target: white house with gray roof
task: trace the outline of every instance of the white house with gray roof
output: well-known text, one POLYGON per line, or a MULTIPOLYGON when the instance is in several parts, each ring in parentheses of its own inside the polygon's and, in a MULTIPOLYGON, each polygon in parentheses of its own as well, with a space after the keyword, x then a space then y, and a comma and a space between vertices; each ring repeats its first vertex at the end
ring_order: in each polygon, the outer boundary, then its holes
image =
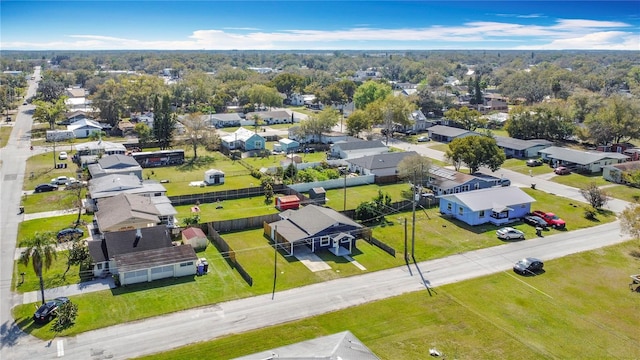
POLYGON ((543 161, 550 163, 551 167, 565 166, 577 172, 592 173, 597 173, 602 171, 605 166, 622 163, 627 161, 631 158, 626 155, 614 152, 584 151, 552 146, 540 150, 539 152, 543 161))
POLYGON ((96 164, 91 164, 87 166, 92 179, 94 179, 108 175, 119 174, 128 175, 132 174, 137 176, 140 179, 142 179, 142 168, 134 158, 130 156, 118 154, 103 157, 98 160, 96 164))
POLYGON ((397 175, 398 172, 397 167, 400 162, 407 157, 419 155, 414 151, 409 151, 407 152, 392 152, 359 157, 346 160, 349 165, 349 171, 365 175, 388 176, 397 175))
POLYGON ((514 186, 507 187, 497 187, 453 194, 439 196, 439 205, 440 213, 464 222, 470 225, 480 225, 486 223, 491 223, 498 226, 518 220, 530 212, 531 207, 531 203, 536 200, 519 188, 514 186))
POLYGON ((388 153, 390 149, 379 140, 367 141, 355 138, 351 138, 347 141, 340 141, 333 144, 330 149, 330 155, 335 158, 348 159, 379 154, 388 153))
POLYGON ((447 143, 452 141, 457 138, 461 138, 469 136, 476 136, 480 135, 479 133, 472 131, 464 129, 458 128, 442 125, 435 125, 427 129, 429 134, 430 138, 436 141, 447 143))
POLYGON ((539 151, 552 145, 552 142, 544 139, 532 139, 526 140, 500 136, 493 136, 499 148, 503 149, 507 158, 518 158, 523 159, 527 158, 538 157, 539 151))
POLYGON ((121 193, 133 194, 150 197, 166 196, 166 190, 162 184, 154 180, 142 180, 134 175, 126 175, 118 174, 105 176, 90 180, 88 190, 89 198, 86 202, 85 207, 88 211, 94 211, 96 203, 103 199, 115 196, 121 193))

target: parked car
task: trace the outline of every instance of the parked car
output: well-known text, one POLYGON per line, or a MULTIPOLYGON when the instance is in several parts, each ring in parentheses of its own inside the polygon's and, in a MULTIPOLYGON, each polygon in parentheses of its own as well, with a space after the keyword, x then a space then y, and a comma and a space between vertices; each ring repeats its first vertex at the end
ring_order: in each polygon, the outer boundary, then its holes
POLYGON ((36 186, 34 190, 35 193, 45 192, 58 190, 58 186, 55 184, 40 184, 36 186))
POLYGON ((57 233, 57 238, 58 242, 62 242, 74 239, 78 239, 84 236, 84 232, 82 229, 74 228, 67 228, 62 230, 57 233))
POLYGON ((513 270, 517 273, 523 275, 528 275, 530 274, 535 275, 542 271, 544 265, 541 260, 536 258, 529 257, 520 260, 513 266, 513 270))
POLYGON ((496 234, 499 239, 503 239, 507 240, 514 239, 524 239, 525 237, 523 232, 519 230, 515 229, 511 227, 505 227, 496 231, 496 234))
POLYGON ((566 226, 566 222, 553 213, 549 212, 544 212, 539 210, 535 210, 531 214, 541 218, 550 226, 554 228, 565 228, 566 226))
POLYGON ((71 176, 65 185, 65 189, 69 190, 74 189, 75 189, 88 186, 87 185, 87 182, 78 180, 72 177, 71 176))
POLYGON ((65 185, 69 180, 70 179, 66 176, 59 176, 56 178, 51 179, 51 184, 60 185, 65 185))
POLYGON ((61 151, 58 156, 59 160, 65 160, 69 157, 68 156, 67 152, 63 151, 61 151))
POLYGON ((543 165, 543 163, 541 160, 537 159, 530 159, 526 161, 526 165, 530 167, 535 167, 543 165))
POLYGON ((524 222, 530 225, 537 227, 546 228, 549 226, 546 221, 542 218, 538 216, 534 215, 528 215, 523 218, 524 222))
POLYGON ((427 136, 421 136, 417 138, 417 141, 420 142, 429 142, 431 139, 427 136))
POLYGON ((50 321, 57 315, 57 311, 61 306, 70 300, 66 297, 59 297, 52 300, 48 301, 37 309, 33 316, 33 318, 36 322, 45 323, 50 321))
POLYGON ((563 166, 559 166, 554 169, 554 173, 558 175, 563 175, 570 174, 571 172, 569 169, 563 166))

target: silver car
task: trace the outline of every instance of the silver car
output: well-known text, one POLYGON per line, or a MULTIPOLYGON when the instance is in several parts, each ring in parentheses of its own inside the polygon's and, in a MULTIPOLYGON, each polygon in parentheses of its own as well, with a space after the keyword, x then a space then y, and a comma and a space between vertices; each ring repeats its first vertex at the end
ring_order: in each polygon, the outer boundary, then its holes
POLYGON ((505 227, 496 231, 496 234, 499 239, 511 240, 512 239, 521 239, 521 240, 525 238, 524 234, 522 231, 509 227, 505 227))

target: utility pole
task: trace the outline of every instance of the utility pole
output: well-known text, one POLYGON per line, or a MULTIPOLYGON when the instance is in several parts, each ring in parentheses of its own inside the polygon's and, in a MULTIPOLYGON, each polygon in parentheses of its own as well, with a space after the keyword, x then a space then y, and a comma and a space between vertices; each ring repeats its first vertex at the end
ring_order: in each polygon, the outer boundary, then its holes
POLYGON ((346 201, 347 191, 346 193, 347 185, 347 178, 348 170, 346 167, 344 170, 344 179, 343 194, 344 192, 343 199, 343 211, 346 211, 346 201))
POLYGON ((277 248, 278 244, 277 235, 277 225, 274 229, 274 274, 273 281, 272 296, 272 300, 274 300, 276 286, 277 274, 277 255, 278 253, 277 248))

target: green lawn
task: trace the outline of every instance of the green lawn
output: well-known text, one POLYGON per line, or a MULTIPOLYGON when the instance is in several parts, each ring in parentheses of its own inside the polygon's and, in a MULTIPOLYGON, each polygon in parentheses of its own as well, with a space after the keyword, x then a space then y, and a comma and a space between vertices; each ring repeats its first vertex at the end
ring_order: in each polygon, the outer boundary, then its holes
POLYGON ((584 188, 591 184, 595 182, 597 186, 601 186, 610 184, 608 181, 604 180, 601 173, 593 174, 584 174, 570 173, 572 174, 554 176, 551 181, 580 189, 580 188, 584 188))
POLYGON ((535 167, 528 167, 526 164, 526 160, 520 159, 511 158, 506 160, 502 167, 503 168, 518 172, 522 174, 528 175, 530 174, 534 176, 551 173, 553 172, 553 169, 545 164, 535 167))
POLYGON ((449 149, 449 145, 445 143, 441 143, 433 141, 431 141, 428 145, 428 147, 434 150, 438 151, 445 152, 449 149))
POLYGON ((638 188, 631 187, 624 185, 613 185, 612 187, 610 182, 608 186, 604 187, 603 190, 610 196, 614 198, 621 199, 630 202, 640 202, 640 189, 638 188))
MULTIPOLYGON (((77 212, 61 216, 49 217, 24 221, 19 223, 18 230, 18 239, 30 238, 36 232, 51 231, 55 233, 65 228, 72 227, 77 218, 77 212)), ((88 223, 92 221, 93 217, 90 215, 81 215, 81 222, 88 223)), ((87 229, 84 225, 79 227, 88 235, 87 229)))
POLYGON ((640 357, 640 333, 637 328, 640 318, 637 305, 639 294, 628 290, 630 270, 638 267, 638 258, 629 254, 638 250, 637 241, 622 244, 589 252, 585 252, 546 262, 544 274, 534 277, 521 277, 507 271, 480 278, 439 287, 429 296, 426 291, 415 292, 281 325, 274 326, 188 346, 164 353, 151 355, 146 359, 179 359, 190 358, 229 359, 339 332, 348 329, 381 359, 425 359, 429 348, 436 348, 448 359, 486 359, 545 358, 578 359, 616 358, 631 359, 640 357))
POLYGON ((70 152, 68 147, 56 147, 56 157, 59 151, 67 151, 69 156, 68 160, 59 160, 53 156, 53 152, 45 153, 32 156, 27 160, 23 188, 25 190, 33 190, 38 184, 49 183, 51 179, 60 176, 77 177, 76 171, 78 168, 71 160, 72 152, 70 152), (66 169, 54 169, 54 159, 56 164, 64 163, 68 164, 66 169))
MULTIPOLYGON (((0 126, 0 148, 2 148, 6 146, 9 140, 13 127, 5 126, 0 126)), ((3 115, 2 118, 6 118, 3 115)))
MULTIPOLYGON (((246 198, 231 200, 226 200, 219 203, 205 203, 199 205, 200 211, 200 223, 205 223, 209 222, 242 218, 249 216, 257 216, 277 213, 278 211, 275 207, 273 201, 269 204, 265 204, 263 194, 259 194, 250 198, 246 198), (216 208, 221 205, 221 209, 216 208)), ((191 216, 192 205, 185 205, 181 206, 174 206, 178 213, 176 216, 180 221, 186 217, 191 216)))
MULTIPOLYGON (((378 194, 378 190, 388 194, 391 198, 393 203, 405 199, 402 195, 403 190, 404 191, 410 190, 410 186, 405 183, 398 183, 400 184, 380 185, 372 184, 353 187, 348 187, 346 193, 346 209, 354 209, 363 202, 372 201, 378 194)), ((344 189, 341 188, 326 190, 326 195, 327 201, 326 205, 338 211, 342 211, 344 207, 344 189)))

